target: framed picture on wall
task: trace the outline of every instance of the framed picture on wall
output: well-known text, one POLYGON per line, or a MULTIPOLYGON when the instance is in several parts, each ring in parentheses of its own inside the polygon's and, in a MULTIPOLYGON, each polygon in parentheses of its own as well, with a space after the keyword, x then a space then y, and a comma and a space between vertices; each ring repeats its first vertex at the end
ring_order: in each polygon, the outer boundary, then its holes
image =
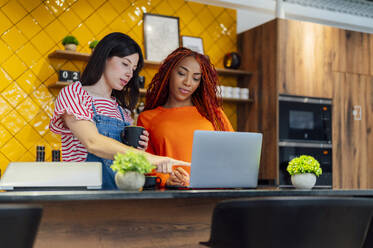
POLYGON ((168 16, 160 15, 145 13, 143 17, 144 38, 145 56, 147 60, 155 61, 159 62, 165 59, 172 51, 176 49, 180 46, 179 33, 179 18, 177 17, 168 16))
POLYGON ((182 46, 190 49, 199 53, 204 54, 204 52, 203 41, 201 37, 187 36, 182 36, 182 46))

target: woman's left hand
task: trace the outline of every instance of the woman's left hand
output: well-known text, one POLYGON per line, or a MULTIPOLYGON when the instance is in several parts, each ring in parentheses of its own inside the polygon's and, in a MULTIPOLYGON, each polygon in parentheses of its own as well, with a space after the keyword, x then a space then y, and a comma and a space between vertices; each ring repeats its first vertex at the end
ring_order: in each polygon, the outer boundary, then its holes
POLYGON ((147 147, 148 147, 149 137, 149 133, 145 130, 144 130, 142 135, 140 137, 139 146, 136 148, 138 149, 146 151, 147 147))
POLYGON ((180 167, 176 167, 171 174, 169 178, 166 183, 167 185, 172 186, 188 186, 190 182, 190 177, 188 173, 182 168, 180 167))

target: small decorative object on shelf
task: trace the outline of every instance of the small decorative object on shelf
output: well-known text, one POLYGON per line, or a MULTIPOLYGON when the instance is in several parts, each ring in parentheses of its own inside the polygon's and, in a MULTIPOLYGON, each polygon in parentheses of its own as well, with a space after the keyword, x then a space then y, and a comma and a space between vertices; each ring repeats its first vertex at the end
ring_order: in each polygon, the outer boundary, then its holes
POLYGON ((124 154, 119 153, 114 157, 114 161, 111 167, 113 171, 117 172, 115 176, 115 181, 118 188, 122 190, 141 191, 144 185, 145 181, 145 176, 144 174, 152 172, 155 166, 151 165, 144 155, 139 153, 129 151, 124 154))
POLYGON ((230 69, 238 69, 240 67, 241 61, 240 56, 239 54, 235 52, 233 52, 226 54, 224 57, 224 67, 230 69))
POLYGON ((199 53, 204 54, 203 41, 201 37, 186 36, 182 36, 182 46, 190 49, 194 51, 199 53))
POLYGON ((80 44, 79 43, 77 39, 75 38, 77 37, 71 36, 67 36, 63 38, 62 43, 64 46, 66 51, 67 50, 76 51, 76 46, 80 44))
POLYGON ((45 160, 45 147, 43 146, 37 146, 36 149, 36 162, 44 162, 45 160))
POLYGON ((64 82, 72 82, 79 81, 80 79, 80 72, 78 71, 60 70, 59 73, 59 79, 57 80, 64 82))
POLYGON ((139 76, 138 79, 139 87, 140 89, 145 87, 145 77, 143 76, 139 76))
POLYGON ((57 162, 61 161, 61 159, 60 150, 52 150, 52 162, 57 162))
POLYGON ((287 170, 291 176, 291 180, 293 185, 298 189, 310 189, 314 186, 316 182, 316 178, 322 174, 322 169, 320 168, 320 164, 316 159, 311 156, 305 155, 300 156, 292 159, 287 166, 287 170))
POLYGON ((160 62, 166 58, 170 53, 180 46, 179 33, 179 18, 177 17, 161 15, 158 14, 144 13, 143 18, 144 43, 145 51, 145 56, 147 60, 156 61, 160 62))
POLYGON ((93 40, 93 41, 89 43, 89 48, 91 49, 92 53, 99 42, 98 40, 93 40))
POLYGON ((251 101, 249 97, 249 89, 247 88, 243 88, 227 86, 226 86, 221 85, 217 86, 217 92, 218 96, 223 98, 224 99, 228 99, 233 100, 239 102, 249 102, 251 101))

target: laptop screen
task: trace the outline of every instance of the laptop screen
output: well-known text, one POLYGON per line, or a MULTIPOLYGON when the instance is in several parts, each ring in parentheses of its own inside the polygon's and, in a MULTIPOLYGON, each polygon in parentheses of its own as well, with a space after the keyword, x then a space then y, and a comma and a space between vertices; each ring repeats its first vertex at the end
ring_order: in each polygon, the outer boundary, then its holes
POLYGON ((200 131, 198 130, 194 132, 191 171, 191 178, 190 187, 195 188, 253 188, 257 187, 260 160, 262 141, 262 133, 238 132, 206 131, 200 131))

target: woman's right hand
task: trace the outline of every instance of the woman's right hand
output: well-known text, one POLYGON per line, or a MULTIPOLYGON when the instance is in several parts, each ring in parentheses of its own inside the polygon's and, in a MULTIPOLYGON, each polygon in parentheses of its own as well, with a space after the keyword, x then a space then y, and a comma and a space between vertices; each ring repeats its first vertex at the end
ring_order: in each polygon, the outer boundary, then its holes
POLYGON ((149 162, 158 168, 156 168, 156 169, 158 173, 172 173, 172 166, 177 165, 190 166, 190 163, 188 162, 182 161, 167 157, 159 156, 152 155, 152 156, 148 158, 149 162))

